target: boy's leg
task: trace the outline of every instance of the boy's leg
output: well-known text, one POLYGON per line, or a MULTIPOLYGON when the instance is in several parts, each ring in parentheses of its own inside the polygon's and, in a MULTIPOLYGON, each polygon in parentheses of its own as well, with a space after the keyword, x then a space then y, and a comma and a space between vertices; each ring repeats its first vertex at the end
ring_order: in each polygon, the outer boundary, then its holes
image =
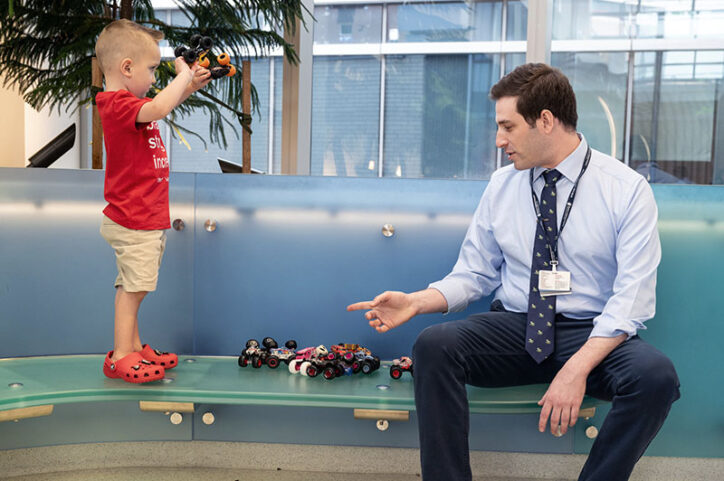
POLYGON ((122 286, 118 286, 116 294, 115 301, 114 351, 111 359, 115 361, 135 351, 140 351, 140 347, 135 350, 135 342, 141 343, 138 339, 138 312, 141 302, 147 293, 146 291, 134 292, 127 292, 122 286))
POLYGON ((606 417, 579 478, 582 481, 622 481, 628 479, 635 465, 659 430, 667 416, 673 402, 679 398, 679 381, 673 365, 666 356, 638 337, 633 337, 614 350, 591 374, 588 379, 587 394, 604 399, 612 400, 612 408, 606 417))
POLYGON ((526 315, 506 312, 488 312, 462 320, 430 326, 419 335, 413 348, 415 400, 419 427, 422 476, 425 481, 468 481, 472 479, 469 458, 468 434, 469 430, 469 410, 467 398, 466 383, 483 387, 494 387, 549 382, 554 373, 549 364, 538 365, 525 350, 526 315))

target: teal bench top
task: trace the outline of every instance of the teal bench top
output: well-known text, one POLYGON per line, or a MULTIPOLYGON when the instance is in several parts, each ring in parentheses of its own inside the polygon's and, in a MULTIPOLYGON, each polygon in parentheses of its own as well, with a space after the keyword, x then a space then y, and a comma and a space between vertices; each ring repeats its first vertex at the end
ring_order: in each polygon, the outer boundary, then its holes
MULTIPOLYGON (((380 369, 368 375, 359 374, 326 380, 320 376, 312 378, 290 373, 283 362, 276 370, 266 366, 256 369, 249 367, 239 368, 236 357, 179 356, 179 366, 167 372, 166 378, 160 381, 139 385, 130 384, 118 379, 108 379, 102 373, 103 355, 70 355, 0 359, 0 411, 52 404, 107 401, 144 401, 216 404, 249 404, 397 410, 415 410, 412 378, 406 372, 400 380, 393 380, 389 375, 389 363, 383 363, 380 369)), ((538 413, 540 408, 537 404, 548 385, 530 385, 505 388, 482 388, 468 387, 470 411, 474 413, 538 413)), ((591 408, 604 402, 586 397, 581 408, 591 408)))

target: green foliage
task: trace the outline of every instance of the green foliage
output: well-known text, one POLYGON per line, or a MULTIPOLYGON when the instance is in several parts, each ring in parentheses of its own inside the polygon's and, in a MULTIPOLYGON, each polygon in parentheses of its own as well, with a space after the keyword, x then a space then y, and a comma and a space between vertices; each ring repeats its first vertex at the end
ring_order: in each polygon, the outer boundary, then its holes
MULTIPOLYGON (((72 112, 92 101, 91 76, 91 63, 97 36, 106 25, 118 17, 117 2, 82 0, 13 0, 0 3, 0 67, 4 86, 17 88, 27 103, 38 110, 44 107, 72 112)), ((297 19, 302 19, 303 8, 300 0, 177 0, 178 9, 191 21, 188 27, 170 25, 155 17, 151 0, 133 0, 133 20, 140 24, 163 31, 170 46, 185 45, 192 35, 197 33, 211 37, 216 45, 209 57, 215 64, 214 53, 227 52, 240 71, 241 60, 263 56, 271 48, 281 48, 286 58, 294 64, 298 59, 293 46, 285 41, 282 35, 284 28, 293 33, 297 19)), ((207 88, 194 94, 166 120, 183 132, 194 134, 181 126, 183 117, 196 109, 202 109, 209 118, 209 140, 226 148, 227 142, 224 126, 230 126, 238 138, 238 125, 251 123, 248 115, 241 116, 241 94, 243 88, 241 74, 213 81, 207 88), (232 112, 240 124, 230 123, 222 116, 224 109, 232 112)), ((161 90, 173 77, 173 67, 163 63, 158 73, 156 86, 161 90)), ((253 109, 259 108, 256 90, 250 85, 253 109)))

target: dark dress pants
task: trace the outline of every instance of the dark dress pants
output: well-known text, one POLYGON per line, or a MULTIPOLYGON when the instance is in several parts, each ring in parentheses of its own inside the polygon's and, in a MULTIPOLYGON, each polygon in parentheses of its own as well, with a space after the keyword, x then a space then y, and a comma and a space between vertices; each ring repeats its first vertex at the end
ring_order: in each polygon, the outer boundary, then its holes
MULTIPOLYGON (((466 481, 472 479, 468 447, 469 417, 466 384, 481 387, 498 387, 551 382, 560 368, 587 340, 593 326, 592 320, 571 320, 559 314, 556 318, 555 353, 538 365, 525 350, 526 314, 506 312, 499 301, 494 301, 490 312, 475 315, 465 320, 452 321, 428 327, 419 335, 413 348, 415 397, 419 427, 422 473, 423 481, 466 481)), ((586 394, 612 402, 612 407, 601 428, 578 481, 612 481, 627 480, 634 466, 662 425, 672 404, 679 396, 679 382, 671 361, 648 343, 635 336, 617 347, 590 374, 587 380, 586 394)))

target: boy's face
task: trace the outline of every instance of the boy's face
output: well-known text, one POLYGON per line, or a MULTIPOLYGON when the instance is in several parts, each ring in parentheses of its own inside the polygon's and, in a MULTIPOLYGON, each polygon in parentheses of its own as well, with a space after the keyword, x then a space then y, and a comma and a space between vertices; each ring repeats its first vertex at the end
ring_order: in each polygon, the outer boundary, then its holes
POLYGON ((127 80, 126 84, 129 91, 137 97, 141 98, 145 97, 151 86, 155 81, 155 73, 160 63, 160 50, 155 41, 149 39, 146 48, 131 61, 128 72, 126 75, 127 80))

